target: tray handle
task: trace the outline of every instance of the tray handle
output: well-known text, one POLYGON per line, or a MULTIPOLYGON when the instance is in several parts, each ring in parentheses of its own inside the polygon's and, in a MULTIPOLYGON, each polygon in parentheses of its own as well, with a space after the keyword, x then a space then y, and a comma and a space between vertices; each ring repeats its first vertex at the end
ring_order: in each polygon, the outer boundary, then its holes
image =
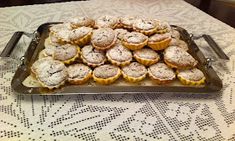
POLYGON ((224 52, 218 45, 210 35, 204 34, 202 36, 205 40, 210 46, 213 50, 218 56, 220 59, 229 60, 229 58, 224 52))
POLYGON ((33 35, 33 33, 29 33, 21 31, 17 31, 17 33, 16 31, 8 42, 4 49, 3 50, 0 55, 0 57, 10 57, 11 54, 19 41, 21 39, 22 35, 26 35, 26 36, 31 38, 33 35))
POLYGON ((17 33, 16 31, 8 42, 6 46, 3 50, 0 55, 0 57, 10 57, 10 56, 16 45, 24 33, 25 32, 19 31, 17 31, 17 33))
POLYGON ((192 38, 195 40, 202 38, 204 38, 204 39, 213 50, 219 58, 225 60, 229 60, 229 58, 219 46, 211 36, 206 34, 203 34, 199 36, 193 36, 192 34, 192 38))

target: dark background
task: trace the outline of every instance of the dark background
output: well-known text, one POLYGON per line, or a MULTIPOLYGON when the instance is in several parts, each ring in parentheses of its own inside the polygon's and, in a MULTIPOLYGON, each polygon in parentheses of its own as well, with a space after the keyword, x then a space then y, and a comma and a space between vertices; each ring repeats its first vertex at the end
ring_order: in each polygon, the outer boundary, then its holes
MULTIPOLYGON (((225 0, 184 0, 187 2, 193 5, 207 13, 216 18, 234 27, 235 27, 235 2, 232 2, 232 3, 225 0)), ((27 5, 36 4, 50 3, 59 2, 75 1, 77 0, 0 0, 0 7, 13 6, 27 5)))

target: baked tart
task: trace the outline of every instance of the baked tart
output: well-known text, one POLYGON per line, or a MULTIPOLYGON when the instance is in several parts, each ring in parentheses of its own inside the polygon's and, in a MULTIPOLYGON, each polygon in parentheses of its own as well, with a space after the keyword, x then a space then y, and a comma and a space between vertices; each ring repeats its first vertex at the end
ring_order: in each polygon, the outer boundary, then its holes
POLYGON ((163 21, 155 20, 157 24, 157 28, 156 33, 161 34, 166 33, 171 31, 171 27, 168 23, 168 22, 163 21))
POLYGON ((79 46, 80 46, 80 47, 85 45, 89 43, 91 39, 92 32, 92 28, 83 26, 81 27, 80 27, 76 29, 72 30, 69 36, 69 38, 70 42, 79 46))
POLYGON ((140 32, 148 36, 152 35, 152 34, 156 33, 157 28, 157 24, 154 20, 148 19, 137 19, 139 20, 135 20, 135 22, 133 24, 133 29, 138 32, 140 32))
POLYGON ((137 62, 132 62, 132 63, 128 65, 123 67, 122 70, 122 74, 124 79, 125 79, 129 82, 136 83, 134 82, 138 82, 142 80, 146 77, 147 71, 147 70, 144 65, 141 64, 137 62))
POLYGON ((149 37, 148 44, 148 46, 154 50, 163 50, 167 48, 168 47, 171 40, 171 34, 169 33, 165 33, 161 34, 155 34, 149 37))
POLYGON ((133 16, 123 16, 125 17, 121 17, 120 20, 120 24, 121 24, 123 28, 125 28, 129 30, 132 30, 133 29, 133 25, 134 23, 137 19, 137 17, 133 16))
POLYGON ((177 46, 185 50, 186 51, 190 50, 189 49, 189 48, 186 42, 182 40, 174 38, 173 37, 169 44, 169 46, 177 46))
POLYGON ((130 63, 132 59, 132 54, 130 50, 124 47, 121 43, 116 43, 114 47, 108 50, 107 49, 106 55, 109 61, 113 64, 119 66, 124 66, 130 64, 130 63))
POLYGON ((181 83, 185 85, 200 85, 204 84, 206 79, 202 71, 196 68, 191 68, 193 69, 185 70, 178 70, 177 72, 177 76, 181 83))
POLYGON ((146 66, 149 66, 156 63, 160 60, 160 55, 159 57, 158 53, 151 49, 147 48, 143 48, 139 50, 135 50, 133 54, 134 58, 140 63, 146 66))
POLYGON ((68 79, 67 79, 69 83, 74 84, 78 84, 78 85, 86 83, 92 76, 92 70, 87 66, 83 64, 72 64, 74 65, 70 65, 68 68, 68 79))
POLYGON ((93 46, 89 45, 85 46, 81 49, 81 57, 83 62, 92 67, 96 67, 101 65, 105 63, 106 59, 105 54, 105 52, 100 50, 95 49, 93 46))
POLYGON ((117 36, 117 39, 122 40, 125 34, 126 34, 129 32, 125 29, 119 28, 114 30, 117 36))
POLYGON ((94 26, 95 22, 93 19, 86 17, 81 17, 77 16, 69 19, 68 20, 67 22, 71 24, 69 25, 74 29, 85 26, 86 27, 91 27, 92 28, 94 26))
POLYGON ((181 69, 188 69, 192 68, 196 66, 198 62, 187 52, 183 49, 179 47, 175 46, 171 46, 166 49, 165 48, 164 55, 164 62, 169 66, 172 68, 181 69))
POLYGON ((58 60, 66 64, 70 64, 75 61, 76 61, 77 58, 79 58, 80 48, 77 46, 69 44, 64 44, 66 45, 63 45, 56 47, 53 54, 53 58, 56 60, 58 60))
POLYGON ((176 76, 172 68, 171 68, 164 63, 159 63, 152 65, 148 68, 148 72, 149 76, 152 80, 158 84, 164 84, 172 82, 176 77, 176 76))
POLYGON ((171 37, 176 39, 180 39, 180 32, 177 30, 172 28, 171 31, 171 37))
POLYGON ((126 34, 125 34, 123 38, 122 43, 123 45, 131 50, 137 50, 143 48, 146 44, 147 46, 148 39, 149 38, 145 35, 141 33, 137 32, 130 32, 126 34))
POLYGON ((100 28, 98 29, 93 31, 93 33, 91 39, 91 43, 93 47, 99 50, 106 50, 114 46, 117 40, 116 34, 115 34, 114 30, 113 30, 110 28, 100 28))
POLYGON ((51 27, 50 28, 50 33, 49 33, 51 41, 54 42, 58 43, 59 44, 63 44, 68 43, 70 42, 69 37, 69 36, 71 32, 72 28, 70 28, 67 24, 63 23, 64 24, 58 24, 54 25, 51 27))
POLYGON ((116 28, 119 22, 119 19, 117 17, 108 15, 104 15, 106 16, 102 16, 95 20, 95 28, 112 28, 112 29, 116 28))
POLYGON ((54 60, 50 58, 42 58, 44 59, 37 60, 33 65, 31 69, 36 76, 36 78, 42 86, 47 88, 50 89, 58 88, 65 83, 66 79, 67 81, 68 74, 66 66, 61 62, 56 60, 54 60))
POLYGON ((93 78, 95 82, 106 85, 109 84, 113 83, 115 81, 119 78, 121 74, 121 69, 120 71, 119 67, 113 65, 107 64, 100 66, 94 69, 93 74, 93 78))
POLYGON ((63 44, 65 43, 61 43, 61 41, 51 33, 49 33, 49 37, 46 38, 44 42, 45 49, 47 47, 58 46, 63 44))

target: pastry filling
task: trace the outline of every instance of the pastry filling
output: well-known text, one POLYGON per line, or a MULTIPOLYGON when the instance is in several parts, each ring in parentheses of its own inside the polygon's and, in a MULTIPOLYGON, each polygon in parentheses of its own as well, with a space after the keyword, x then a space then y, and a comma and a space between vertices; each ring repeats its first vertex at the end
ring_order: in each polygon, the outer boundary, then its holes
POLYGON ((100 78, 104 78, 104 79, 108 78, 113 77, 118 74, 119 68, 115 66, 111 65, 102 65, 102 66, 95 68, 94 72, 93 72, 96 77, 100 78))
POLYGON ((76 26, 90 26, 93 22, 93 20, 86 17, 75 17, 70 19, 67 21, 76 26))
POLYGON ((118 39, 122 40, 124 36, 124 35, 128 33, 128 31, 124 29, 115 29, 114 31, 116 32, 117 36, 118 39))
POLYGON ((44 64, 46 65, 41 66, 41 67, 38 74, 37 73, 37 78, 44 84, 47 86, 55 86, 59 85, 64 82, 67 78, 67 69, 63 63, 58 61, 53 60, 51 61, 46 61, 48 62, 44 64))
POLYGON ((124 69, 122 69, 125 74, 132 77, 139 77, 144 76, 147 72, 146 68, 141 64, 137 63, 138 62, 134 62, 129 65, 122 68, 124 69))
POLYGON ((114 31, 112 29, 108 28, 102 28, 98 29, 94 31, 91 39, 93 44, 99 46, 104 47, 109 45, 112 44, 115 39, 116 36, 114 31))
POLYGON ((134 52, 134 56, 135 55, 140 58, 147 59, 158 59, 161 57, 157 54, 158 53, 154 51, 154 50, 146 48, 142 48, 144 49, 137 50, 134 52))
POLYGON ((166 28, 167 32, 171 30, 171 29, 170 25, 166 22, 158 22, 158 26, 157 29, 160 30, 165 30, 166 28))
POLYGON ((132 54, 128 49, 124 47, 120 44, 116 44, 115 46, 107 51, 108 56, 112 59, 116 61, 122 62, 129 61, 132 59, 132 54))
POLYGON ((127 26, 132 26, 133 22, 134 23, 137 18, 135 17, 122 17, 124 18, 120 18, 122 19, 120 20, 122 24, 123 24, 127 26))
POLYGON ((175 78, 175 74, 174 71, 165 64, 163 63, 158 63, 156 64, 155 64, 149 67, 149 70, 152 75, 156 78, 160 80, 173 80, 175 78))
POLYGON ((171 46, 166 49, 165 48, 164 55, 164 59, 165 59, 170 62, 177 64, 179 64, 189 66, 195 66, 197 63, 197 61, 187 52, 183 49, 179 47, 175 46, 171 46))
POLYGON ((123 40, 125 40, 127 42, 136 44, 141 43, 147 40, 148 38, 148 37, 141 33, 136 32, 132 32, 130 33, 126 33, 128 34, 124 35, 123 40))
POLYGON ((69 35, 69 38, 72 40, 76 40, 81 38, 85 36, 91 32, 92 32, 92 28, 86 27, 80 27, 80 28, 72 30, 69 35))
POLYGON ((184 70, 180 70, 178 74, 178 76, 179 76, 187 80, 195 81, 199 81, 203 79, 205 77, 201 70, 200 70, 196 68, 192 68, 194 69, 184 70))
POLYGON ((138 28, 136 29, 145 30, 150 30, 155 28, 156 26, 155 22, 153 20, 139 19, 140 20, 136 20, 134 24, 134 27, 138 28))
POLYGON ((91 71, 92 70, 88 67, 82 64, 74 64, 76 65, 69 66, 68 69, 68 77, 71 79, 82 79, 86 77, 91 71))
POLYGON ((44 50, 46 55, 49 56, 53 56, 54 52, 55 52, 56 48, 55 46, 49 46, 51 47, 46 47, 44 50))
POLYGON ((108 15, 104 16, 103 16, 98 19, 97 18, 96 24, 100 27, 104 27, 102 28, 108 27, 112 28, 116 23, 117 25, 118 19, 117 18, 112 16, 106 16, 108 15))
POLYGON ((171 34, 169 33, 165 33, 163 34, 156 34, 152 35, 149 39, 149 42, 157 42, 162 41, 167 39, 171 39, 171 34))
POLYGON ((69 44, 65 44, 67 45, 64 45, 56 47, 55 51, 54 52, 54 59, 62 61, 68 60, 74 57, 78 54, 77 47, 69 44))
POLYGON ((96 64, 100 64, 104 62, 105 61, 105 57, 104 52, 98 50, 94 48, 90 45, 83 47, 82 50, 82 55, 85 60, 90 63, 96 64))
POLYGON ((178 31, 174 29, 173 30, 172 28, 171 33, 172 38, 180 39, 180 35, 179 31, 178 31))

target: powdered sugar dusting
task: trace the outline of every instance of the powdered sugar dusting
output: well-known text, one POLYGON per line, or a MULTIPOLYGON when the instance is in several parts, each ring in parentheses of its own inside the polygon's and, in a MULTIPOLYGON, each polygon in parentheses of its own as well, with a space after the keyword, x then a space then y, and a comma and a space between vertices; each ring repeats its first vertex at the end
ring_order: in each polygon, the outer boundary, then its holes
POLYGON ((132 60, 132 55, 131 51, 124 47, 122 44, 118 43, 116 44, 115 45, 115 46, 107 51, 108 56, 113 60, 120 62, 128 61, 132 60))
POLYGON ((68 77, 71 79, 82 79, 86 77, 91 71, 91 69, 87 66, 83 64, 73 64, 75 65, 70 65, 68 68, 68 77))
POLYGON ((150 43, 152 40, 153 42, 160 41, 167 39, 171 39, 171 34, 169 33, 165 33, 163 34, 155 34, 150 37, 149 38, 150 43))
POLYGON ((114 29, 113 31, 111 28, 101 28, 96 30, 95 31, 94 29, 93 34, 91 38, 91 42, 95 45, 96 45, 100 47, 105 47, 111 44, 112 44, 115 39, 116 36, 115 35, 114 29))
POLYGON ((62 45, 55 48, 54 53, 54 59, 57 60, 63 61, 68 60, 72 58, 78 54, 77 47, 73 45, 67 44, 63 45, 62 45))
POLYGON ((201 70, 200 70, 196 68, 192 68, 194 69, 184 70, 179 70, 178 76, 179 76, 188 80, 194 81, 198 81, 204 78, 205 77, 201 70))
POLYGON ((147 70, 144 65, 141 64, 137 62, 134 62, 129 65, 122 68, 122 71, 127 75, 133 77, 139 77, 143 76, 147 74, 147 70))
POLYGON ((164 55, 164 59, 175 64, 179 64, 180 65, 192 67, 196 65, 197 63, 197 61, 187 52, 183 49, 179 47, 175 46, 171 46, 166 49, 165 48, 164 55))
POLYGON ((163 80, 171 80, 175 79, 175 75, 174 71, 165 64, 163 63, 159 63, 155 64, 149 67, 149 73, 153 74, 151 75, 158 79, 163 80))
POLYGON ((159 56, 158 53, 151 49, 147 48, 142 48, 142 49, 134 51, 134 55, 135 55, 141 58, 146 59, 157 59, 161 57, 159 56))
POLYGON ((119 68, 113 65, 112 65, 106 64, 108 65, 103 65, 96 68, 95 68, 93 72, 96 77, 101 78, 109 78, 114 76, 118 74, 118 72, 119 68))
POLYGON ((128 34, 124 35, 123 40, 125 40, 126 42, 133 43, 137 43, 135 44, 141 43, 147 40, 148 38, 148 37, 141 33, 135 32, 129 32, 131 33, 126 33, 128 34))
POLYGON ((105 59, 105 55, 103 51, 100 51, 94 48, 90 45, 86 45, 88 46, 84 46, 81 51, 83 58, 88 62, 95 64, 99 64, 104 63, 105 59))

